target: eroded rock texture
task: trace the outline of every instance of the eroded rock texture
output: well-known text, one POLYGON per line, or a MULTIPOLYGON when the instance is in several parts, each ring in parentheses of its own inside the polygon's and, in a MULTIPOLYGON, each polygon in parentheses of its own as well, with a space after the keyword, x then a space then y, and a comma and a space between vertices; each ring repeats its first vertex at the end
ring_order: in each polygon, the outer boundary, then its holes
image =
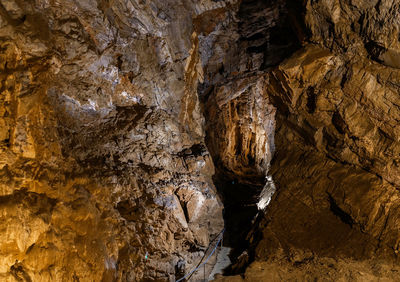
POLYGON ((284 279, 314 280, 337 279, 366 281, 384 278, 391 280, 398 280, 399 208, 399 172, 398 159, 400 155, 399 130, 399 71, 396 63, 399 39, 398 4, 391 1, 372 1, 366 2, 346 1, 306 1, 303 7, 304 14, 297 26, 304 26, 306 37, 301 48, 277 66, 264 72, 267 96, 276 108, 275 154, 270 172, 278 188, 278 192, 249 238, 252 245, 249 250, 256 262, 246 272, 244 279, 251 281, 277 281, 284 279))
MULTIPOLYGON (((396 1, 254 0, 233 1, 189 0, 46 1, 0 0, 0 23, 0 279, 7 281, 108 281, 173 280, 180 277, 199 261, 210 241, 224 226, 222 210, 224 203, 227 242, 233 246, 231 273, 244 272, 244 279, 255 281, 330 279, 375 280, 384 277, 394 280, 398 274, 399 228, 400 142, 399 55, 400 7, 396 1), (274 181, 277 192, 266 210, 259 213, 254 221, 256 196, 263 187, 267 175, 274 181)), ((218 278, 230 281, 243 277, 218 278)))
POLYGON ((196 3, 188 1, 61 1, 8 1, 1 1, 0 37, 1 41, 0 83, 1 91, 0 153, 1 185, 0 280, 55 281, 137 281, 143 279, 174 279, 178 260, 185 261, 187 269, 197 263, 210 239, 223 228, 221 205, 211 178, 214 168, 204 141, 203 121, 196 92, 198 81, 202 79, 202 69, 199 62, 198 41, 191 19, 208 10, 223 7, 208 1, 196 3))

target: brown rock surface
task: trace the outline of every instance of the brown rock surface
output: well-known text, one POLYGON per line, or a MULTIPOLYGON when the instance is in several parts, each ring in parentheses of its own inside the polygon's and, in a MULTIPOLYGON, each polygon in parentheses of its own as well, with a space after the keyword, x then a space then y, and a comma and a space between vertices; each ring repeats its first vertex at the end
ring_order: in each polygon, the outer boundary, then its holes
POLYGON ((0 39, 0 85, 1 89, 0 124, 0 205, 1 215, 0 280, 53 281, 135 281, 143 279, 174 279, 177 260, 185 260, 187 270, 200 258, 210 239, 223 228, 221 205, 211 179, 214 167, 204 143, 203 121, 196 93, 197 82, 202 76, 196 36, 192 27, 192 17, 213 7, 209 1, 195 3, 184 1, 121 1, 117 2, 97 1, 1 1, 0 39))
POLYGON ((377 264, 367 261, 362 262, 337 260, 329 258, 324 258, 317 261, 311 261, 305 262, 299 265, 288 264, 287 261, 279 262, 255 262, 248 267, 243 277, 239 276, 218 277, 214 281, 238 282, 245 281, 258 281, 262 282, 273 281, 273 282, 280 281, 398 281, 398 270, 393 269, 393 265, 388 265, 382 262, 377 264))
POLYGON ((265 91, 265 82, 263 78, 256 79, 241 79, 222 86, 216 90, 214 95, 209 99, 206 105, 206 115, 209 119, 208 128, 208 146, 213 157, 219 168, 227 171, 231 174, 241 179, 252 178, 263 178, 268 170, 274 148, 275 114, 276 110, 274 106, 270 104, 269 99, 265 91))
POLYGON ((220 196, 224 204, 227 242, 234 248, 232 273, 243 272, 244 277, 218 277, 225 281, 334 280, 396 280, 398 275, 400 188, 400 63, 399 58, 400 4, 390 0, 344 1, 245 0, 241 1, 185 0, 49 1, 1 0, 0 8, 0 281, 107 281, 174 280, 198 263, 210 241, 224 226, 220 196), (267 174, 278 189, 269 206, 256 217, 255 199, 265 183, 267 174))
MULTIPOLYGON (((396 279, 398 271, 399 213, 399 174, 398 159, 400 155, 398 71, 393 54, 397 51, 399 25, 397 4, 390 1, 371 1, 366 5, 352 1, 306 1, 296 12, 291 1, 287 1, 286 12, 284 2, 272 1, 266 10, 288 15, 292 22, 291 30, 299 35, 297 39, 302 42, 302 47, 282 62, 268 60, 268 54, 273 53, 273 41, 277 42, 279 37, 273 30, 277 27, 283 33, 286 27, 278 23, 265 23, 263 31, 267 42, 261 49, 245 48, 253 43, 260 47, 259 36, 245 37, 255 25, 247 29, 249 14, 260 16, 262 1, 243 1, 238 13, 242 23, 233 29, 240 34, 236 44, 238 52, 228 60, 238 62, 253 57, 256 61, 237 72, 224 71, 218 82, 212 82, 226 89, 232 81, 239 84, 243 76, 248 81, 261 80, 265 105, 276 108, 275 154, 269 171, 278 190, 264 216, 259 216, 249 239, 250 260, 256 260, 243 275, 249 281, 336 279, 355 280, 396 279), (359 275, 357 271, 364 272, 366 276, 359 275)), ((215 138, 218 150, 209 145, 211 154, 223 163, 223 174, 233 174, 237 177, 245 175, 247 170, 257 172, 237 150, 234 154, 220 153, 229 150, 232 138, 215 138), (242 168, 234 162, 244 164, 242 168)), ((225 129, 243 123, 250 115, 246 112, 242 118, 234 121, 225 118, 223 113, 213 114, 212 105, 218 105, 219 87, 208 98, 209 125, 221 136, 225 129), (224 126, 214 126, 219 118, 224 126)), ((229 99, 237 99, 237 91, 229 91, 229 99)), ((252 94, 242 100, 249 104, 256 96, 252 94)), ((242 131, 255 120, 250 119, 240 127, 242 131)), ((243 269, 238 259, 235 271, 243 269)))

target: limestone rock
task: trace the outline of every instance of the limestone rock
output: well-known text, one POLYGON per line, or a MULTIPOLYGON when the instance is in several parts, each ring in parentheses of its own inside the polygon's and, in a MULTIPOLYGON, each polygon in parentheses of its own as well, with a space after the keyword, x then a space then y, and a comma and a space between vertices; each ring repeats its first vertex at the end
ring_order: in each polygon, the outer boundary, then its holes
POLYGON ((218 279, 258 281, 329 279, 358 280, 396 279, 400 238, 399 225, 400 145, 399 60, 400 4, 390 0, 340 1, 245 0, 241 1, 187 0, 46 1, 3 0, 0 6, 0 281, 136 281, 145 280, 172 281, 182 276, 198 263, 210 242, 224 227, 222 211, 224 203, 227 237, 232 239, 232 272, 243 272, 245 276, 218 279), (267 208, 256 217, 256 198, 267 180, 277 189, 267 208), (239 208, 232 208, 232 199, 240 203, 239 208))
MULTIPOLYGON (((211 179, 214 167, 204 141, 203 120, 196 93, 197 84, 202 75, 197 39, 192 24, 196 6, 192 1, 122 1, 110 3, 106 1, 69 1, 55 2, 3 1, 1 5, 0 98, 0 135, 1 233, 1 280, 54 281, 72 280, 87 281, 138 281, 144 279, 173 280, 177 261, 185 259, 187 268, 197 263, 200 250, 206 247, 210 239, 223 228, 222 207, 211 179)), ((207 6, 210 2, 204 1, 199 4, 207 6)))
MULTIPOLYGON (((224 149, 235 139, 222 137, 227 128, 239 125, 242 132, 251 122, 245 120, 250 115, 241 109, 242 104, 251 105, 256 96, 254 92, 225 113, 219 109, 229 101, 234 101, 255 81, 262 81, 264 109, 273 108, 277 110, 271 118, 274 124, 275 155, 269 170, 278 191, 263 215, 259 215, 250 235, 248 251, 254 266, 264 260, 263 269, 250 268, 244 276, 248 281, 290 279, 324 279, 323 273, 327 264, 335 267, 328 276, 340 279, 357 279, 365 274, 366 279, 379 279, 397 271, 399 231, 397 220, 399 210, 398 205, 399 169, 396 161, 400 155, 399 146, 398 72, 395 54, 398 50, 398 4, 391 1, 305 1, 303 6, 297 6, 291 1, 273 1, 267 4, 262 1, 243 1, 237 13, 237 25, 232 24, 225 29, 233 35, 228 39, 220 39, 215 35, 215 48, 232 43, 231 51, 219 52, 214 57, 210 56, 205 67, 209 85, 204 88, 207 103, 205 116, 209 126, 207 140, 211 154, 215 156, 217 170, 223 167, 221 174, 243 181, 244 176, 261 172, 236 151, 224 149), (280 42, 276 29, 283 34, 297 34, 288 38, 287 48, 279 47, 284 54, 274 51, 273 42, 280 42), (375 273, 370 272, 371 265, 389 270, 375 273), (267 14, 277 22, 256 21, 267 14), (229 64, 216 58, 222 58, 235 63, 236 69, 232 72, 229 64), (308 273, 308 269, 320 263, 325 267, 308 273), (284 26, 285 14, 290 18, 290 26, 284 26), (337 266, 349 263, 342 274, 337 266), (352 274, 355 269, 365 273, 358 276, 352 274), (276 60, 267 59, 275 53, 276 60), (277 265, 281 265, 276 272, 272 271, 277 265), (233 123, 231 117, 239 116, 233 123), (332 263, 324 262, 334 258, 332 263), (294 271, 298 265, 305 265, 294 271)), ((267 156, 258 152, 254 160, 267 156)), ((249 140, 245 137, 239 141, 249 140)))
POLYGON ((276 111, 275 107, 270 103, 265 91, 265 81, 263 77, 251 80, 247 79, 238 80, 222 86, 215 91, 215 95, 209 100, 206 106, 206 115, 210 121, 208 125, 208 147, 213 155, 215 161, 219 166, 232 173, 235 177, 239 177, 243 179, 255 177, 259 177, 263 178, 268 170, 269 166, 274 150, 275 113, 276 111))

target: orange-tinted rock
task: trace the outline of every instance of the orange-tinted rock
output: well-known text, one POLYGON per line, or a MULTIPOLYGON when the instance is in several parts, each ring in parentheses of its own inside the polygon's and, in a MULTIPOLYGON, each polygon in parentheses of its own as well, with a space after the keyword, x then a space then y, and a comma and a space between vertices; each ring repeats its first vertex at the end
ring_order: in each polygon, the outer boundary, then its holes
MULTIPOLYGON (((85 1, 77 3, 66 1, 61 3, 17 1, 3 1, 0 11, 0 35, 2 39, 0 53, 0 213, 1 223, 0 280, 23 279, 27 281, 114 281, 138 281, 144 279, 174 280, 177 260, 185 260, 187 269, 197 263, 210 239, 223 228, 222 207, 211 178, 215 168, 205 146, 203 120, 196 92, 197 84, 202 72, 192 20, 195 15, 196 4, 183 1, 167 3, 160 1, 151 3, 122 1, 114 4, 85 1)), ((209 1, 201 1, 201 6, 210 7, 209 1)))

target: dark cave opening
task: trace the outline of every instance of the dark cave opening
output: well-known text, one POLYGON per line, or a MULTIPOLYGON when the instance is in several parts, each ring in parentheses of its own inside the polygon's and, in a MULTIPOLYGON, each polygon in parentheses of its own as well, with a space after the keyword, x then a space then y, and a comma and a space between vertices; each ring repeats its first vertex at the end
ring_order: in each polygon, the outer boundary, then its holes
MULTIPOLYGON (((289 0, 243 0, 237 12, 237 22, 232 24, 237 26, 233 28, 238 35, 238 41, 234 42, 236 46, 231 48, 233 57, 225 58, 223 62, 210 60, 206 64, 205 69, 209 71, 205 76, 206 80, 198 86, 198 93, 201 103, 206 126, 206 144, 214 163, 216 170, 213 180, 224 207, 224 220, 225 224, 224 245, 231 248, 230 257, 232 264, 225 271, 225 275, 230 275, 242 273, 247 265, 251 262, 252 258, 248 236, 260 216, 264 212, 258 210, 257 203, 266 181, 266 175, 268 171, 268 164, 260 170, 260 156, 256 151, 256 133, 248 131, 245 126, 237 123, 233 116, 238 116, 249 123, 255 122, 249 105, 252 98, 250 92, 242 92, 239 97, 232 93, 228 93, 226 99, 227 103, 219 106, 216 99, 220 85, 228 84, 243 77, 250 76, 256 72, 265 74, 299 49, 307 34, 303 18, 304 7, 301 2, 289 0), (244 69, 234 63, 247 64, 244 69)), ((312 96, 308 105, 311 112, 314 105, 312 96)), ((274 134, 272 130, 267 138, 274 134)))
POLYGON ((253 54, 262 54, 262 62, 260 66, 260 70, 265 71, 279 64, 279 63, 301 47, 301 43, 307 36, 305 25, 302 16, 304 9, 300 1, 280 0, 271 0, 267 1, 253 0, 247 0, 242 2, 238 12, 239 24, 240 41, 245 43, 246 52, 250 57, 253 54))
POLYGON ((263 179, 253 183, 248 182, 244 183, 239 179, 228 175, 217 174, 214 178, 214 182, 224 205, 224 211, 223 213, 225 225, 224 246, 232 248, 229 256, 232 263, 225 271, 225 275, 234 275, 242 272, 251 260, 251 254, 247 253, 250 245, 247 237, 253 226, 259 212, 257 205, 260 193, 264 185, 263 179))

